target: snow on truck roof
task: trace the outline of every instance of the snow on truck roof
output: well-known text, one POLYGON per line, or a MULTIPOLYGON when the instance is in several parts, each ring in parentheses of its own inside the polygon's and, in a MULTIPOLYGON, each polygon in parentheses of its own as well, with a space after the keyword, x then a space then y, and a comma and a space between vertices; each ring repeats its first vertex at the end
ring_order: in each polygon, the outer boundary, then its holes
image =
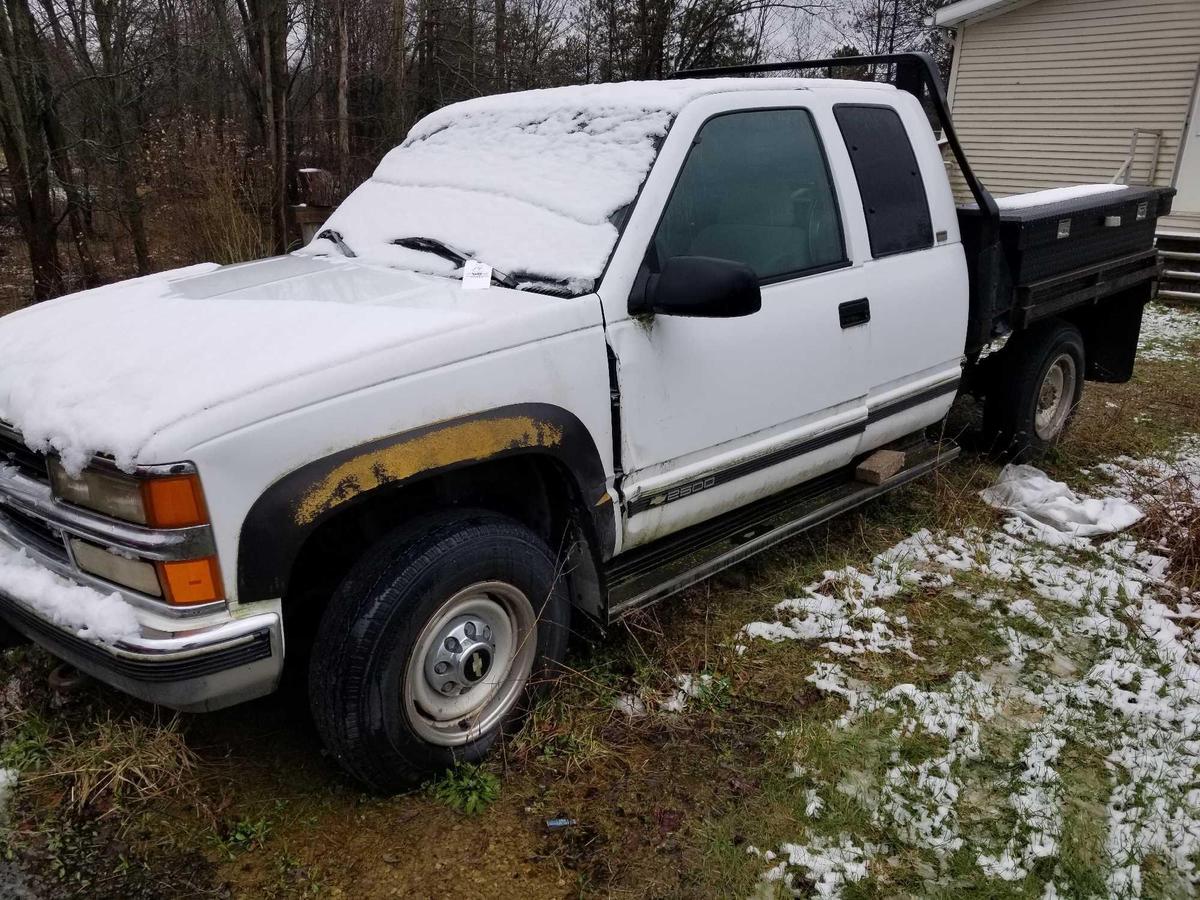
MULTIPOLYGON (((568 284, 575 290, 587 290, 599 276, 619 235, 612 216, 635 199, 674 117, 693 99, 719 93, 773 90, 873 89, 894 90, 890 85, 831 79, 769 78, 718 78, 582 85, 487 96, 453 104, 428 115, 415 125, 404 142, 386 155, 371 178, 349 196, 326 224, 364 261, 446 274, 455 267, 437 256, 392 245, 397 238, 426 236, 463 249, 500 270, 568 284)), ((316 240, 304 252, 335 253, 328 241, 316 240)))
POLYGON ((647 81, 635 81, 574 85, 487 95, 450 104, 428 115, 414 126, 410 136, 444 119, 484 110, 539 111, 558 109, 583 110, 609 108, 678 111, 697 98, 713 94, 745 91, 868 88, 895 90, 888 83, 824 78, 765 77, 728 77, 647 81))

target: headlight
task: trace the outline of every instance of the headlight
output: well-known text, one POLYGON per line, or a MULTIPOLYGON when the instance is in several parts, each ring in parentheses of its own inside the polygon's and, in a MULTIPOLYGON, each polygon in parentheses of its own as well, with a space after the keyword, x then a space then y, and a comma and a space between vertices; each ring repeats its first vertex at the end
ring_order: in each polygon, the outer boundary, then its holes
POLYGON ((51 459, 48 464, 52 489, 55 497, 64 502, 79 506, 125 521, 141 524, 148 524, 141 484, 137 480, 87 468, 78 476, 70 476, 58 460, 51 459))
MULTIPOLYGON (((84 508, 118 520, 159 529, 191 527, 208 524, 208 517, 198 476, 194 473, 132 476, 95 467, 86 468, 77 476, 69 475, 57 459, 50 458, 48 466, 53 496, 61 502, 84 508)), ((218 561, 212 556, 195 559, 153 561, 113 553, 98 545, 72 537, 71 548, 75 563, 83 571, 174 605, 187 605, 211 602, 224 598, 218 561)))
POLYGON ((160 476, 139 478, 86 467, 79 476, 70 476, 57 459, 50 458, 48 466, 53 494, 57 499, 124 521, 156 528, 174 528, 206 524, 207 517, 198 477, 194 474, 160 476))

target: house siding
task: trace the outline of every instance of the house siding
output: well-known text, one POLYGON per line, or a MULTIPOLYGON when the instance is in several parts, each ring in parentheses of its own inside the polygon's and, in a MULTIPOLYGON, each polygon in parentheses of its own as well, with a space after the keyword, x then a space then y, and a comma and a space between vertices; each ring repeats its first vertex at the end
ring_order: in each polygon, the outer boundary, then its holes
MULTIPOLYGON (((1162 130, 1163 136, 1153 173, 1153 138, 1142 136, 1130 182, 1171 185, 1200 67, 1200 2, 1196 0, 1040 0, 991 18, 961 24, 950 87, 952 109, 957 131, 975 171, 997 196, 1081 183, 1111 181, 1127 157, 1134 128, 1162 130)), ((955 166, 951 176, 957 196, 970 196, 955 166)))

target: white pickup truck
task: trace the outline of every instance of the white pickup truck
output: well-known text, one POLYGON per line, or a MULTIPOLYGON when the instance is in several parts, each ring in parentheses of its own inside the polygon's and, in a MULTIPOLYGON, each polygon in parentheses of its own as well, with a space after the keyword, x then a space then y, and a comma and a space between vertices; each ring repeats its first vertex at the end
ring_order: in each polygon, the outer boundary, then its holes
MULTIPOLYGON (((1169 208, 1170 191, 1097 188, 1051 192, 997 204, 969 170, 930 61, 917 53, 860 62, 893 73, 895 84, 730 75, 729 70, 652 83, 578 86, 467 100, 419 122, 300 252, 234 267, 199 266, 75 294, 6 316, 0 323, 0 615, 17 632, 81 669, 140 698, 180 710, 212 710, 276 690, 285 664, 306 666, 314 720, 330 751, 359 780, 390 791, 458 760, 478 760, 561 656, 577 616, 608 624, 755 552, 932 470, 957 450, 926 438, 966 389, 986 398, 986 429, 1016 453, 1042 449, 1063 433, 1085 379, 1128 380, 1133 364, 1142 306, 1153 295, 1155 219, 1169 208), (903 453, 903 466, 877 485, 854 479, 857 465, 882 447, 903 453), (931 113, 977 202, 957 209, 931 113)), ((732 75, 847 65, 847 59, 749 68, 732 75)))

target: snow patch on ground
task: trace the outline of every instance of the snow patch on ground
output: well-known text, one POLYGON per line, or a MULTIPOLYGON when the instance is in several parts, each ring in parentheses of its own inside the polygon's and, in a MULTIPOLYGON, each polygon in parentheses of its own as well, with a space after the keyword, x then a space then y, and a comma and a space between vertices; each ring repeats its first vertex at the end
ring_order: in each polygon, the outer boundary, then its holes
POLYGON ((768 884, 780 882, 799 897, 795 877, 798 869, 812 885, 815 896, 829 898, 841 896, 841 890, 846 884, 860 881, 866 878, 868 873, 866 863, 876 848, 859 846, 848 836, 842 835, 836 843, 818 839, 806 845, 784 843, 778 851, 761 851, 754 846, 747 847, 747 852, 770 862, 778 861, 761 878, 768 884))
MULTIPOLYGON (((900 594, 911 578, 904 565, 905 556, 902 544, 894 559, 872 566, 871 571, 864 573, 850 567, 843 570, 826 572, 823 580, 806 588, 802 597, 781 601, 774 609, 781 617, 776 621, 753 622, 743 628, 741 636, 748 639, 758 638, 773 642, 788 640, 821 640, 823 647, 838 655, 851 655, 864 652, 880 653, 896 650, 912 655, 911 639, 905 633, 906 620, 902 616, 893 618, 879 604, 900 594)), ((911 541, 919 541, 923 535, 916 535, 911 541)))
POLYGON ((1160 361, 1182 361, 1191 359, 1194 355, 1190 348, 1200 339, 1200 312, 1168 306, 1157 303, 1150 303, 1144 309, 1139 340, 1138 358, 1160 361))
POLYGON ((1039 859, 1052 856, 1057 852, 1062 826, 1061 801, 1061 780, 1054 766, 1066 742, 1061 733, 1063 725, 1052 713, 1035 728, 1020 758, 1020 769, 1007 800, 1016 817, 1011 835, 999 855, 982 852, 976 856, 977 864, 988 876, 1008 881, 1020 880, 1027 876, 1030 866, 1039 859))
POLYGON ((20 770, 13 768, 0 768, 0 825, 8 821, 10 801, 20 775, 20 770))
POLYGON ((693 674, 683 673, 673 676, 673 687, 665 694, 656 694, 647 700, 640 696, 629 693, 619 695, 612 703, 615 709, 632 718, 643 716, 652 710, 668 713, 683 713, 693 701, 711 696, 720 686, 714 676, 708 673, 693 674))
POLYGON ((20 551, 0 543, 0 590, 26 604, 48 621, 63 627, 82 638, 109 643, 114 643, 139 633, 139 625, 131 608, 114 593, 106 594, 59 577, 20 551))
MULTIPOLYGON (((1102 754, 1112 788, 1107 807, 1107 884, 1112 897, 1141 896, 1143 863, 1153 855, 1182 883, 1197 883, 1200 853, 1200 636, 1180 624, 1200 615, 1166 580, 1168 560, 1121 536, 1092 540, 1078 535, 1081 509, 1094 527, 1132 520, 1132 503, 1170 503, 1194 516, 1200 492, 1200 455, 1191 444, 1175 460, 1122 460, 1101 468, 1113 477, 1116 496, 1100 500, 1078 497, 1038 473, 1008 504, 1025 514, 1009 518, 995 531, 967 527, 960 533, 921 531, 873 559, 865 571, 853 568, 831 573, 805 590, 802 604, 788 600, 775 607, 784 614, 800 609, 804 619, 753 623, 743 631, 751 639, 819 641, 839 659, 872 652, 913 652, 908 620, 892 602, 908 584, 952 584, 966 576, 995 582, 996 591, 954 589, 951 595, 985 613, 1010 655, 998 664, 981 657, 982 672, 956 672, 941 686, 926 688, 904 683, 876 691, 848 677, 839 662, 819 661, 808 680, 822 690, 845 699, 848 707, 835 726, 845 729, 880 711, 894 717, 893 736, 930 738, 938 749, 918 763, 892 758, 880 782, 837 785, 861 803, 896 845, 878 853, 914 848, 940 859, 965 847, 972 851, 982 876, 1010 882, 1024 880, 1038 862, 1059 855, 1063 824, 1062 754, 1069 741, 1102 754), (981 732, 1001 718, 1022 737, 1017 759, 1002 787, 1012 824, 1006 839, 977 841, 965 832, 959 814, 970 763, 981 759, 981 732), (1054 514, 1028 514, 1046 504, 1054 514)), ((777 882, 793 871, 814 879, 830 869, 826 839, 815 836, 807 845, 785 845, 763 878, 777 882)), ((838 896, 848 878, 837 876, 824 883, 822 896, 838 896)), ((867 868, 873 854, 862 849, 853 859, 867 868)), ((1057 896, 1057 886, 1047 882, 1042 896, 1057 896)))
POLYGON ((641 717, 647 714, 647 708, 645 703, 641 698, 636 695, 627 693, 617 696, 613 702, 614 709, 631 718, 636 718, 641 717))
POLYGON ((981 724, 995 716, 1000 703, 990 686, 965 673, 955 673, 947 691, 922 690, 910 684, 901 684, 860 706, 860 713, 881 709, 891 710, 901 716, 893 733, 896 737, 918 733, 945 740, 946 750, 918 763, 898 763, 887 770, 875 813, 876 820, 897 830, 911 845, 943 854, 955 852, 964 844, 957 825, 956 805, 963 788, 958 772, 963 761, 979 759, 981 724))
POLYGON ((661 702, 660 707, 665 712, 682 712, 687 706, 691 700, 702 696, 709 691, 713 683, 713 676, 709 674, 694 675, 685 673, 675 676, 675 681, 677 688, 671 696, 661 702))

